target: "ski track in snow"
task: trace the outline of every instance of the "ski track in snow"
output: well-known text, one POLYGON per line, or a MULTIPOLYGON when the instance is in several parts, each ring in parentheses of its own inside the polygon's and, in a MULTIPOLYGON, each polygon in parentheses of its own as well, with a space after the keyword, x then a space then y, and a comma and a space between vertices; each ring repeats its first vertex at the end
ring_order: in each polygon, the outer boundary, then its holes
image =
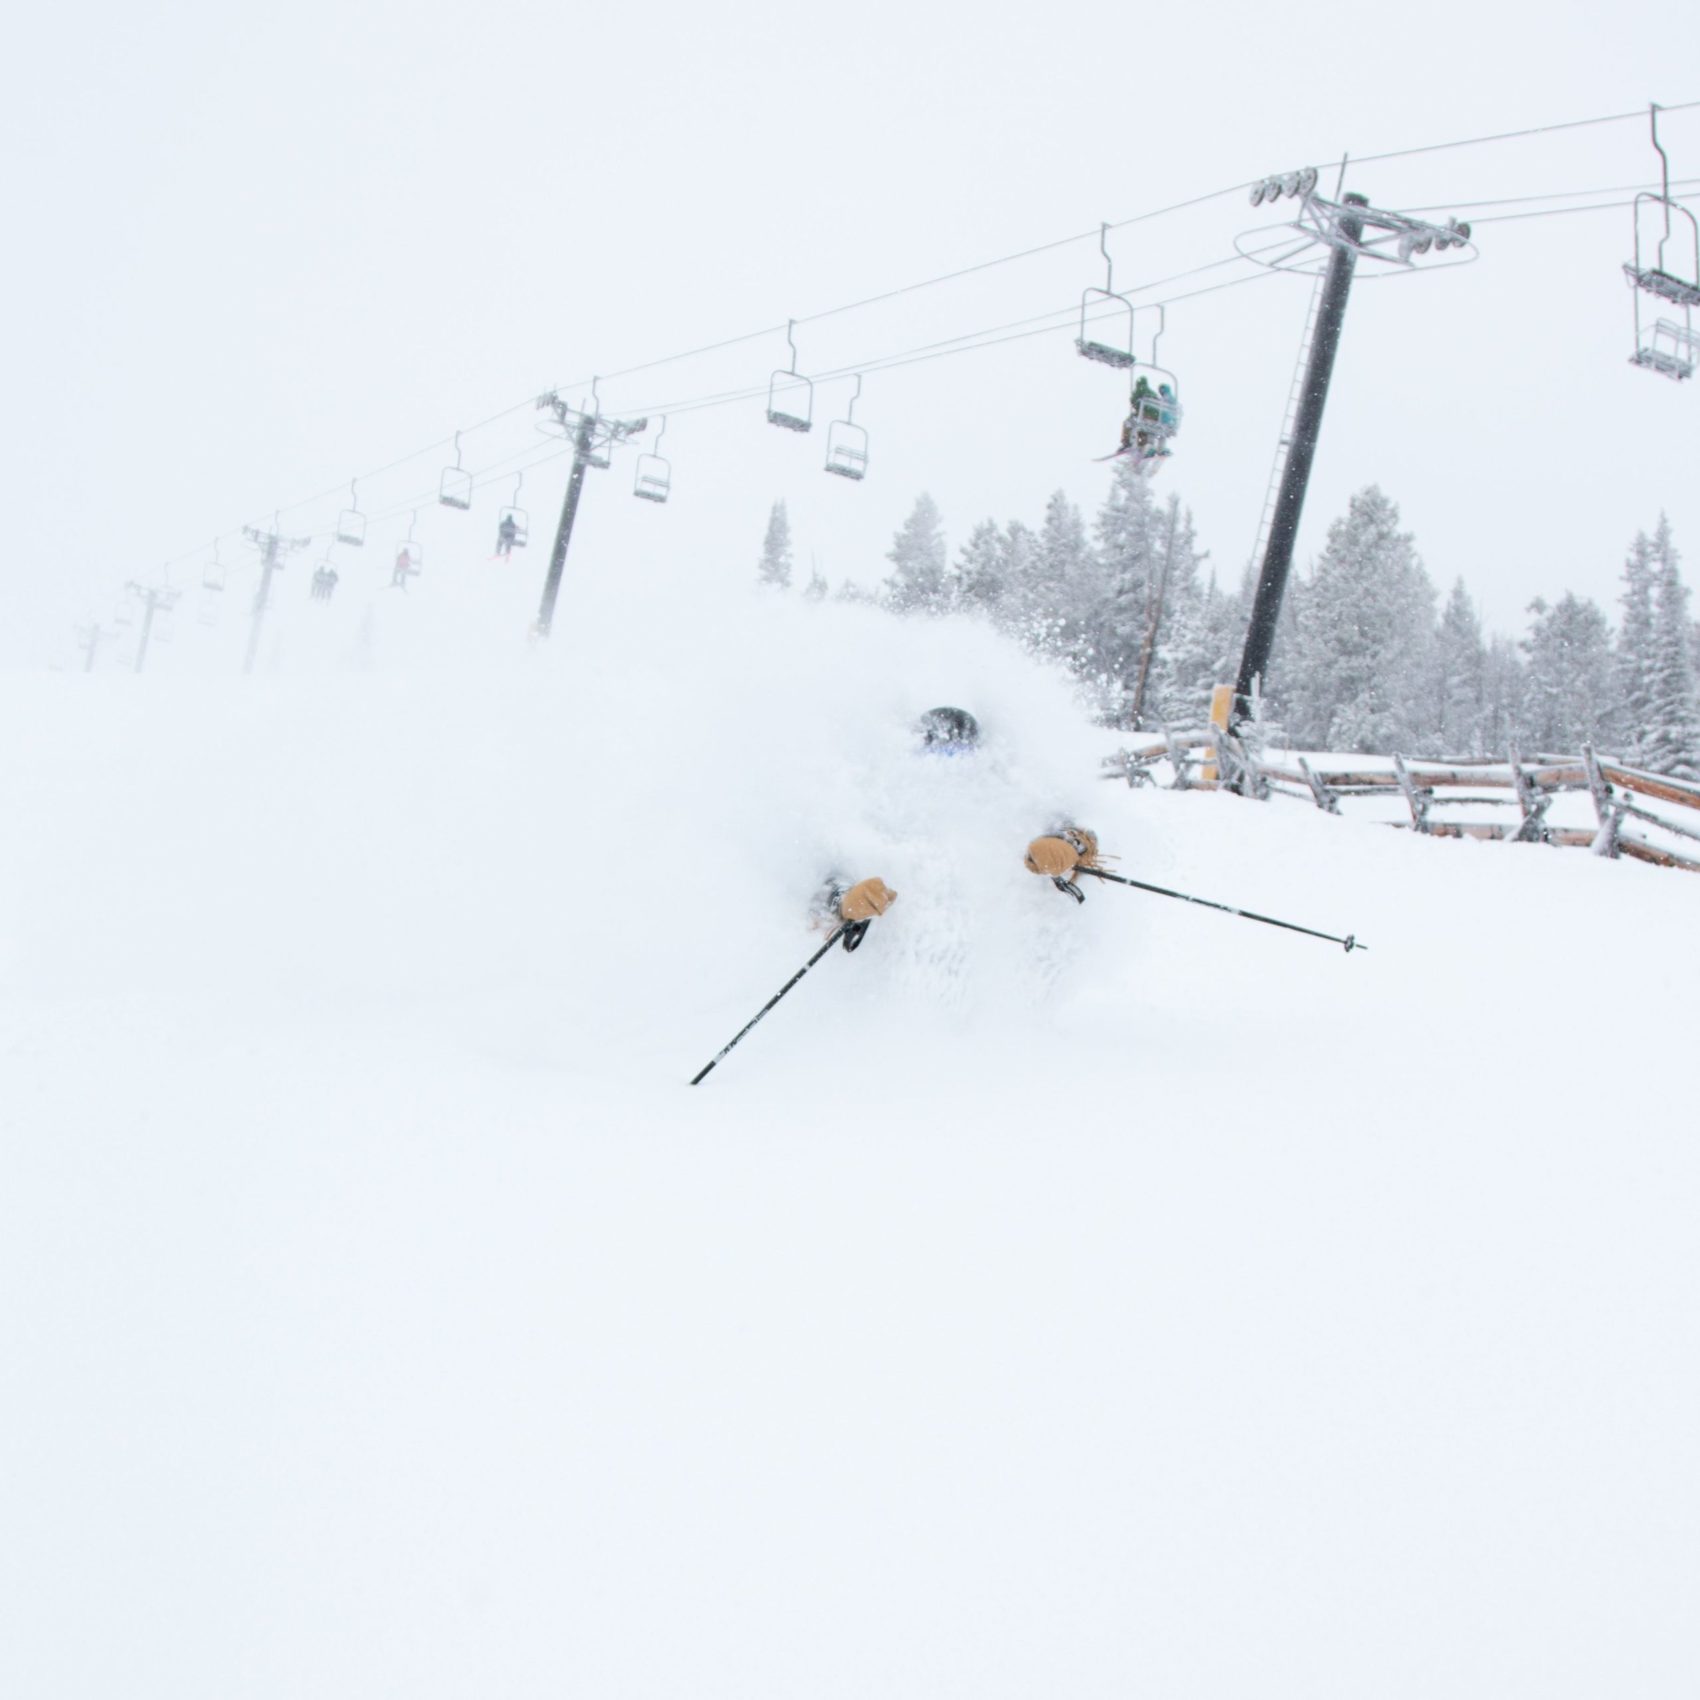
POLYGON ((0 679, 0 790, 14 805, 0 852, 0 1692, 25 1696, 917 1696, 1685 1695, 1700 1561, 1700 1261, 1692 1087, 1700 881, 1565 850, 1428 841, 1278 803, 1127 790, 1094 776, 1114 737, 1083 725, 1064 687, 981 630, 779 598, 724 605, 686 590, 621 654, 618 592, 575 584, 553 649, 511 647, 474 596, 377 600, 352 657, 281 622, 282 672, 251 679, 0 679), (1095 826, 1123 873, 1365 940, 1367 955, 1107 885, 1077 907, 1020 867, 1025 841, 1063 816, 1095 826), (812 950, 807 902, 828 870, 884 876, 901 896, 854 957, 834 951, 697 1091, 683 1085, 812 950), (946 762, 913 753, 914 715, 948 701, 981 717, 985 749, 946 762))

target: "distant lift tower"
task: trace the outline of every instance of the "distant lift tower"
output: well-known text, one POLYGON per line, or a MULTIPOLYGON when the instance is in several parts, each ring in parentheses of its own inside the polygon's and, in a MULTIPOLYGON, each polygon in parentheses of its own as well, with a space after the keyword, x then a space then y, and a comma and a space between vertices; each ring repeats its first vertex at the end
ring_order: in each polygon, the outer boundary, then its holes
POLYGON ((1359 193, 1328 201, 1315 191, 1317 172, 1308 169, 1262 180, 1250 192, 1254 207, 1292 197, 1299 201, 1298 215, 1287 227, 1291 239, 1270 242, 1271 226, 1245 233, 1235 242, 1241 253, 1270 268, 1316 275, 1318 280, 1305 330, 1253 557, 1259 563, 1255 599, 1233 697, 1231 721, 1236 728, 1252 717, 1254 697, 1268 664, 1289 573, 1351 284, 1359 261, 1377 262, 1389 272, 1416 270, 1419 257, 1458 250, 1457 264, 1476 258, 1469 225, 1453 219, 1441 226, 1400 213, 1377 210, 1359 193))
POLYGON ((281 566, 281 556, 284 551, 294 552, 307 547, 311 541, 311 537, 289 537, 279 533, 275 514, 272 528, 269 532, 248 525, 243 528, 244 538, 261 552, 262 573, 252 610, 250 635, 243 667, 244 674, 252 672, 257 655, 263 622, 269 603, 272 574, 281 566))
POLYGON ((607 468, 611 463, 613 446, 647 430, 648 418, 624 421, 603 418, 596 400, 594 383, 590 410, 573 408, 552 391, 538 398, 537 407, 554 413, 553 425, 573 442, 574 456, 534 631, 542 638, 549 635, 587 467, 607 468))
POLYGON ((148 585, 132 580, 127 583, 127 590, 140 599, 144 610, 143 622, 132 670, 140 674, 144 670, 156 612, 170 612, 179 599, 180 591, 164 585, 148 585))

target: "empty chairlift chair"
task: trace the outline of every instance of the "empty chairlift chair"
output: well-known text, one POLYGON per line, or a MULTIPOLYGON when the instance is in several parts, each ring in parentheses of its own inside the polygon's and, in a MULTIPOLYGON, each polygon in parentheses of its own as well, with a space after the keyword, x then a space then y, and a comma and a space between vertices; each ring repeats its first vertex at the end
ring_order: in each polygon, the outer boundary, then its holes
POLYGON ((1655 323, 1650 333, 1644 336, 1638 335, 1636 352, 1631 356, 1631 363, 1678 381, 1691 379, 1700 361, 1700 335, 1688 325, 1660 317, 1655 323))
POLYGON ((1106 285, 1101 289, 1092 286, 1083 292, 1076 348, 1081 356, 1117 369, 1131 369, 1137 360, 1133 350, 1134 308, 1126 298, 1113 292, 1113 263, 1107 249, 1108 222, 1101 225, 1100 246, 1106 265, 1106 285), (1123 314, 1126 318, 1125 338, 1105 340, 1092 337, 1087 330, 1097 308, 1099 318, 1107 306, 1116 309, 1111 316, 1119 326, 1123 314))
POLYGON ((859 481, 865 477, 868 464, 868 435, 865 429, 853 421, 854 407, 861 394, 862 378, 858 373, 856 391, 850 402, 845 419, 833 421, 829 427, 824 470, 852 480, 859 481))
POLYGON ((581 453, 586 466, 597 469, 608 469, 612 463, 612 438, 602 430, 598 378, 593 378, 590 405, 585 411, 589 414, 592 422, 588 439, 581 453))
POLYGON ((793 321, 788 321, 787 338, 791 354, 790 368, 775 371, 770 380, 767 407, 767 419, 770 424, 793 431, 806 432, 812 428, 812 410, 813 386, 811 381, 797 371, 797 356, 793 321))
POLYGON ((439 501, 441 505, 464 511, 472 506, 474 485, 471 473, 463 469, 460 443, 461 433, 456 431, 454 441, 456 460, 454 467, 445 469, 440 482, 439 501))
POLYGON ((670 495, 671 479, 671 463, 658 452, 667 426, 663 415, 653 449, 639 456, 636 468, 633 493, 638 498, 658 504, 665 503, 670 495))
POLYGON ((366 534, 366 518, 358 508, 357 495, 357 481, 351 479, 350 494, 350 507, 339 514, 335 534, 337 542, 354 547, 363 547, 366 534))

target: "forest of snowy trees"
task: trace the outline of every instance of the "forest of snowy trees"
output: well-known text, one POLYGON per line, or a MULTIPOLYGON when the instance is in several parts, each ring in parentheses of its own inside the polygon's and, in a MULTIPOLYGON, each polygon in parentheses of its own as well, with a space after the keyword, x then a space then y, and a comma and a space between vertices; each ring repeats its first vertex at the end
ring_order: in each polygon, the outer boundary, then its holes
MULTIPOLYGON (((1530 604, 1528 629, 1519 641, 1486 633, 1461 578, 1442 603, 1392 500, 1373 485, 1357 493, 1329 528, 1322 552, 1290 582, 1264 697, 1264 710, 1277 740, 1300 748, 1429 756, 1503 755, 1512 743, 1527 752, 1573 753, 1589 741, 1632 765, 1700 780, 1700 643, 1667 520, 1634 538, 1624 564, 1616 627, 1596 602, 1570 594, 1530 604)), ((1196 726, 1205 719, 1213 685, 1234 680, 1246 628, 1253 582, 1220 586, 1178 495, 1161 498, 1122 461, 1091 525, 1061 491, 1052 496, 1036 529, 1019 520, 979 522, 951 559, 942 515, 924 493, 894 539, 877 601, 900 613, 982 616, 1074 672, 1103 723, 1125 729, 1196 726)), ((783 589, 791 577, 790 534, 783 502, 773 505, 758 576, 783 589)), ((837 594, 858 599, 870 594, 847 584, 837 594)), ((817 573, 805 594, 828 593, 817 573)))

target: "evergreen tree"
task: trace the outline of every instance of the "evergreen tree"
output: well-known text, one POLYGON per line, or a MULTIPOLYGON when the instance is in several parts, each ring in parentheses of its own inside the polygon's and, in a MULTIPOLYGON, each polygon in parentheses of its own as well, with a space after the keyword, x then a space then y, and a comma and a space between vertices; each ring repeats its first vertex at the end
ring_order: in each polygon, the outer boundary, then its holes
POLYGON ((1124 688, 1124 724, 1130 727, 1200 720, 1195 704, 1202 697, 1206 710, 1215 678, 1200 692, 1199 670, 1208 661, 1213 673, 1225 635, 1216 616, 1231 618, 1227 607, 1212 607, 1213 592, 1208 596, 1199 583, 1200 554, 1191 512, 1183 510, 1178 495, 1171 494, 1161 514, 1153 514, 1144 579, 1136 571, 1114 584, 1103 619, 1104 638, 1111 643, 1124 688))
POLYGON ((828 582, 811 561, 811 575, 803 593, 804 597, 811 602, 820 602, 827 598, 829 591, 828 582))
POLYGON ((1001 576, 1004 587, 999 623, 1007 631, 1033 646, 1046 647, 1047 622, 1041 609, 1042 599, 1036 588, 1037 536, 1021 520, 1011 520, 1004 529, 1002 540, 1003 563, 1001 576))
POLYGON ((930 494, 922 493, 886 555, 895 569, 883 586, 886 601, 896 612, 943 612, 948 602, 947 551, 941 516, 930 494))
POLYGON ((988 519, 976 525, 960 552, 955 566, 951 594, 953 604, 965 610, 996 613, 1004 601, 1008 588, 1006 577, 1008 557, 1000 530, 995 521, 988 519))
POLYGON ((1484 658, 1481 729, 1478 743, 1482 754, 1508 752, 1511 745, 1522 741, 1521 709, 1524 693, 1524 669, 1517 644, 1509 638, 1496 635, 1489 640, 1484 658))
POLYGON ((1219 590, 1213 575, 1205 586, 1192 585, 1167 617, 1167 636, 1161 655, 1161 669, 1153 681, 1141 719, 1143 724, 1193 729, 1206 723, 1215 686, 1234 682, 1244 638, 1244 621, 1239 596, 1219 590))
POLYGON ((1696 670, 1688 612, 1688 591, 1678 572, 1679 557, 1670 536, 1668 523, 1662 519, 1653 544, 1655 567, 1651 648, 1649 725, 1640 760, 1655 771, 1688 780, 1700 781, 1700 699, 1697 695, 1696 670))
POLYGON ((1568 593, 1552 608, 1539 598, 1529 605, 1534 620, 1522 647, 1527 656, 1520 733, 1535 751, 1572 754, 1585 742, 1596 742, 1612 718, 1615 697, 1608 622, 1596 603, 1568 593))
POLYGON ((1480 620, 1460 577, 1453 587, 1441 617, 1437 641, 1435 725, 1437 753, 1451 755, 1477 755, 1483 753, 1487 653, 1480 620))
POLYGON ((1085 629, 1093 596, 1093 559, 1081 513, 1060 488, 1049 499, 1037 541, 1030 577, 1031 608, 1056 635, 1050 647, 1058 657, 1077 664, 1084 659, 1085 629))
POLYGON ((1159 567, 1153 558, 1154 507, 1147 482, 1132 471, 1131 462, 1116 462, 1108 495, 1095 520, 1091 570, 1077 574, 1078 594, 1072 613, 1075 625, 1075 665, 1093 683, 1103 718, 1111 725, 1131 727, 1138 723, 1140 682, 1148 677, 1156 634, 1151 631, 1159 567))
POLYGON ((782 589, 790 587, 792 572, 792 554, 789 521, 785 503, 781 500, 774 503, 771 509, 758 568, 758 580, 762 585, 782 589))
POLYGON ((1398 531, 1398 507, 1372 485, 1351 498, 1348 512, 1330 526, 1326 546, 1304 590, 1296 615, 1297 639, 1290 685, 1281 692, 1281 713, 1289 720, 1295 741, 1306 747, 1387 753, 1426 747, 1429 724, 1435 630, 1433 589, 1406 533, 1398 531))
MULTIPOLYGON (((1655 544, 1639 531, 1625 560, 1619 604, 1621 612, 1615 659, 1616 687, 1614 729, 1624 759, 1635 765, 1647 761, 1647 744, 1653 728, 1653 692, 1655 544)), ((1660 537, 1668 543, 1668 524, 1661 514, 1660 537)))

